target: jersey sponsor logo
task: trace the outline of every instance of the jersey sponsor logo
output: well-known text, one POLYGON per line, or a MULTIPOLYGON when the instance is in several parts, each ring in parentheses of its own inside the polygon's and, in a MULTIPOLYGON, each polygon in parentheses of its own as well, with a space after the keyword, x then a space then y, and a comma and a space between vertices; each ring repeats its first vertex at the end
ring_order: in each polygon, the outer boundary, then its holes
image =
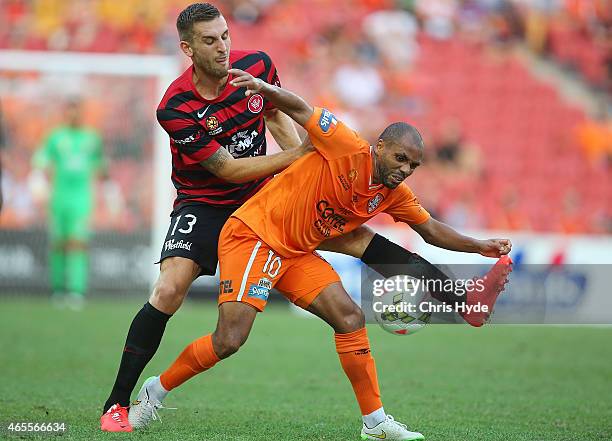
POLYGON ((325 200, 320 200, 316 206, 317 211, 320 217, 314 223, 315 228, 325 237, 330 237, 332 229, 342 233, 344 232, 344 228, 347 222, 346 218, 337 213, 335 209, 329 206, 329 202, 325 200))
POLYGON ((272 289, 272 282, 268 279, 264 277, 260 279, 257 285, 261 287, 265 288, 269 290, 272 289))
POLYGON ((188 241, 181 240, 179 241, 175 241, 175 239, 171 239, 167 241, 166 241, 164 245, 164 251, 172 250, 177 249, 184 249, 189 251, 191 250, 192 242, 188 241))
POLYGON ((242 156, 246 152, 250 150, 253 146, 253 142, 259 133, 254 130, 249 133, 249 130, 246 130, 235 133, 231 138, 232 142, 227 148, 230 154, 234 156, 242 156))
POLYGON ((206 126, 209 131, 209 135, 215 135, 221 132, 222 128, 219 123, 218 119, 214 116, 209 116, 206 120, 205 122, 206 126))
POLYGON ((210 106, 211 105, 207 106, 204 110, 200 112, 198 110, 197 115, 199 119, 203 118, 210 106))
POLYGON ((264 104, 264 100, 262 96, 258 94, 254 94, 256 95, 253 95, 249 98, 247 106, 249 110, 253 113, 259 113, 263 110, 264 104))
POLYGON ((249 286, 249 290, 247 296, 250 297, 257 298, 261 299, 265 301, 268 299, 270 289, 253 284, 249 286))
POLYGON ((370 214, 376 210, 380 204, 384 199, 384 197, 381 193, 377 193, 374 197, 369 200, 367 206, 367 213, 370 214))
POLYGON ((220 281, 220 293, 223 294, 228 294, 233 293, 232 280, 222 280, 224 281, 220 281))
POLYGON ((322 109, 322 111, 319 122, 319 126, 321 130, 325 133, 327 133, 331 127, 336 125, 337 124, 337 120, 333 114, 329 111, 326 109, 322 109))
POLYGON ((192 143, 198 141, 202 136, 202 130, 201 130, 196 133, 191 135, 188 137, 179 140, 172 138, 172 141, 177 144, 184 145, 192 143))

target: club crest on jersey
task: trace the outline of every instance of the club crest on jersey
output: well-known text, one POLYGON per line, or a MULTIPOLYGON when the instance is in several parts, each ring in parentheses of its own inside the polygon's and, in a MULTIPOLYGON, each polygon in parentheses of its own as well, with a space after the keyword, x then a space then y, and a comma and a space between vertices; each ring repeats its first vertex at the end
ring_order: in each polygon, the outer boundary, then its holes
POLYGON ((348 174, 348 179, 350 183, 354 182, 357 177, 358 173, 356 169, 351 169, 348 174))
POLYGON ((319 126, 321 130, 326 134, 329 130, 329 129, 336 126, 338 122, 336 118, 331 112, 326 109, 322 109, 322 112, 319 121, 319 126))
POLYGON ((377 193, 374 197, 369 200, 367 206, 367 213, 370 214, 376 210, 380 204, 384 199, 384 197, 381 193, 377 193))
POLYGON ((214 116, 209 116, 206 120, 205 122, 206 126, 209 131, 209 135, 214 135, 220 133, 223 129, 220 127, 218 119, 214 116))
POLYGON ((262 96, 258 94, 254 94, 256 95, 253 95, 249 98, 247 106, 249 110, 253 113, 260 113, 263 109, 264 105, 264 101, 262 96))

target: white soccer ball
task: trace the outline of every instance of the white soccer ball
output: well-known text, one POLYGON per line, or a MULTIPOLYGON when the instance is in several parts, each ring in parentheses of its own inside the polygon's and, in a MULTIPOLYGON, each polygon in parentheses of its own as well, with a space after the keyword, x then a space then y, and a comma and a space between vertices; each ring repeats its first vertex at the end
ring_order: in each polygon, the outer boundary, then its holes
POLYGON ((428 305, 432 302, 428 292, 424 290, 417 279, 407 275, 398 275, 380 281, 373 291, 372 307, 375 319, 384 330, 395 335, 411 335, 424 328, 431 318, 431 314, 428 310, 428 305))

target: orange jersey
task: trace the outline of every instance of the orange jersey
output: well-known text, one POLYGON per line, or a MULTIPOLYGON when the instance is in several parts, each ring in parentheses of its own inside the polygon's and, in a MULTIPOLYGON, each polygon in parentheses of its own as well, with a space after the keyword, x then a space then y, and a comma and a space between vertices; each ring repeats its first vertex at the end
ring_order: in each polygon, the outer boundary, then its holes
POLYGON ((316 151, 305 155, 273 179, 261 190, 238 209, 233 215, 250 227, 263 241, 283 257, 291 257, 311 252, 323 241, 348 233, 378 214, 384 212, 392 216, 395 221, 402 221, 414 225, 427 221, 431 215, 421 206, 408 186, 403 183, 395 189, 390 189, 381 184, 372 185, 373 161, 370 145, 355 132, 338 120, 328 110, 317 108, 305 126, 316 151))

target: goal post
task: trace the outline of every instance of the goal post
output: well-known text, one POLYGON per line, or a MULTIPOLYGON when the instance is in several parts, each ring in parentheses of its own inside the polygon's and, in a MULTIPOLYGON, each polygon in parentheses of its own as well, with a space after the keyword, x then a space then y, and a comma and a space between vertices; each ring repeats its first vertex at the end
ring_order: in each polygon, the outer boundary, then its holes
MULTIPOLYGON (((105 84, 102 90, 112 94, 113 83, 129 77, 131 82, 123 85, 116 93, 148 93, 147 103, 158 103, 167 87, 180 73, 181 62, 177 57, 153 55, 107 54, 67 52, 0 50, 0 78, 10 78, 1 85, 5 90, 0 91, 0 108, 7 97, 13 76, 26 75, 63 77, 64 84, 69 84, 72 80, 83 87, 88 86, 89 77, 102 78, 105 84), (128 84, 138 84, 139 79, 153 85, 135 91, 128 84)), ((170 182, 171 168, 171 157, 167 135, 155 120, 155 106, 148 106, 146 110, 147 114, 137 116, 139 120, 150 119, 153 132, 149 138, 152 142, 152 172, 151 207, 150 250, 152 263, 160 251, 169 220, 174 190, 170 182)), ((155 266, 151 264, 150 283, 155 279, 157 272, 155 266)), ((45 106, 50 107, 54 106, 59 114, 60 110, 57 102, 48 101, 45 106)), ((36 98, 35 93, 29 98, 33 104, 37 99, 44 100, 44 97, 36 98)), ((26 118, 36 117, 35 113, 22 116, 26 118)), ((5 162, 12 160, 6 157, 5 162)))

